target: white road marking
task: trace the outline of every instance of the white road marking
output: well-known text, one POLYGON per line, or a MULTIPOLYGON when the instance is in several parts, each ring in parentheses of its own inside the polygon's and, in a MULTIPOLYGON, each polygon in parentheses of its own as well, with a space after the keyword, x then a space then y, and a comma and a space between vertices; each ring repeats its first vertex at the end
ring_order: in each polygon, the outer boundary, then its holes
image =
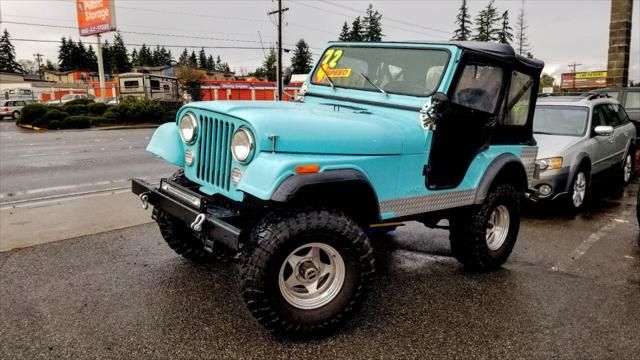
MULTIPOLYGON (((612 219, 595 233, 593 233, 573 250, 568 256, 562 259, 551 268, 552 271, 565 272, 571 266, 577 262, 591 247, 615 228, 620 223, 619 219, 612 219)), ((629 208, 620 213, 621 217, 625 217, 629 215, 631 211, 629 208)))

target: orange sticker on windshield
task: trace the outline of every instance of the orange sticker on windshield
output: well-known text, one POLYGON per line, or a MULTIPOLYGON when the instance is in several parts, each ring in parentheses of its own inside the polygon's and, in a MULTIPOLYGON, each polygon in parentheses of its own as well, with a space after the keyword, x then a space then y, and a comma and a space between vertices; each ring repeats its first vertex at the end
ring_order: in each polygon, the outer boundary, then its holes
MULTIPOLYGON (((325 73, 327 73, 336 67, 338 62, 342 56, 344 50, 338 49, 339 50, 332 49, 328 49, 325 53, 324 57, 322 61, 319 69, 316 74, 316 79, 318 83, 324 81, 325 73)), ((334 76, 329 72, 329 76, 333 78, 334 76)), ((349 77, 348 76, 341 76, 343 77, 349 77)), ((350 74, 350 68, 349 71, 350 74)))
POLYGON ((352 69, 350 68, 345 68, 343 69, 326 69, 325 72, 329 77, 334 78, 342 78, 349 77, 352 69))

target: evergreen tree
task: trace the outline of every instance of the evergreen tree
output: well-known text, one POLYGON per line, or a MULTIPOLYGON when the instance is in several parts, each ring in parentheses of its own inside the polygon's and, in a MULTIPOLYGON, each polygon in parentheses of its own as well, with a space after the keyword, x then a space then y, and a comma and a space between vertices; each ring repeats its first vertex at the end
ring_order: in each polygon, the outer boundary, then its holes
POLYGON ((218 55, 216 59, 215 65, 215 69, 213 70, 220 71, 224 71, 224 69, 220 55, 218 55))
POLYGON ((135 65, 136 63, 137 65, 137 60, 138 54, 137 49, 134 48, 131 54, 131 63, 135 65))
POLYGON ((500 31, 498 35, 498 40, 500 43, 509 44, 513 41, 513 30, 510 25, 509 22, 509 13, 507 9, 502 15, 502 26, 500 31))
POLYGON ((212 55, 210 53, 209 55, 206 62, 206 69, 210 71, 214 71, 215 69, 215 61, 212 55))
POLYGON ((80 38, 76 44, 71 39, 67 42, 69 43, 71 48, 71 61, 72 69, 80 69, 85 70, 87 69, 86 54, 86 49, 80 38))
POLYGON ((495 0, 491 0, 488 4, 478 15, 475 20, 476 26, 476 34, 473 39, 477 41, 498 41, 498 35, 500 31, 500 27, 499 26, 501 18, 494 4, 495 0))
POLYGON ((102 45, 102 49, 103 65, 104 71, 110 73, 114 73, 114 67, 112 57, 111 47, 108 41, 105 41, 102 45))
POLYGON ((0 71, 4 72, 15 73, 23 73, 24 71, 21 66, 16 60, 15 48, 14 47, 10 40, 10 34, 6 28, 3 33, 0 37, 0 71))
POLYGON ((152 66, 154 63, 153 55, 150 49, 143 42, 143 44, 138 53, 136 65, 143 66, 152 66))
POLYGON ((188 61, 188 65, 193 68, 197 68, 198 66, 198 60, 194 50, 189 57, 188 61))
POLYGON ((372 4, 369 5, 366 11, 366 14, 362 21, 362 41, 376 42, 380 42, 383 36, 382 31, 382 15, 377 10, 373 10, 372 4))
POLYGON ((204 48, 202 47, 198 55, 198 64, 200 68, 206 69, 207 61, 207 57, 204 48))
POLYGON ((350 30, 348 25, 346 21, 345 21, 342 28, 341 32, 339 36, 339 41, 349 41, 350 39, 350 30))
POLYGON ((297 43, 295 48, 291 59, 291 65, 292 73, 297 74, 306 74, 310 72, 313 62, 311 53, 307 44, 304 39, 300 39, 297 43))
POLYGON ((360 42, 358 41, 363 41, 363 33, 361 20, 359 16, 357 17, 356 17, 352 23, 351 29, 349 33, 349 41, 360 42))
POLYGON ((170 50, 168 50, 163 46, 160 50, 160 61, 159 66, 170 66, 173 59, 170 50))
POLYGON ((87 55, 88 69, 94 72, 98 71, 97 55, 96 54, 91 44, 90 44, 87 49, 87 55))
POLYGON ((187 65, 188 63, 188 59, 189 55, 187 49, 185 48, 181 54, 179 58, 178 63, 181 65, 187 65))
POLYGON ((471 27, 472 25, 471 16, 469 13, 469 9, 466 0, 462 0, 461 6, 455 22, 458 27, 455 31, 452 40, 459 41, 466 41, 471 39, 471 27))
POLYGON ((65 37, 61 37, 61 44, 59 48, 58 55, 58 63, 60 71, 66 71, 72 69, 71 50, 72 47, 65 37))
POLYGON ((229 64, 226 62, 225 62, 223 67, 224 73, 230 73, 231 71, 229 64))
POLYGON ((526 33, 528 27, 525 21, 524 0, 523 0, 521 6, 521 7, 516 26, 516 49, 515 49, 518 54, 523 56, 530 53, 530 47, 526 33))
POLYGON ((159 66, 162 61, 162 56, 160 52, 160 47, 158 44, 154 50, 153 49, 152 56, 152 66, 159 66))
POLYGON ((270 81, 276 81, 276 77, 277 69, 276 71, 277 58, 276 53, 274 48, 270 48, 269 52, 265 58, 261 67, 257 69, 254 75, 259 78, 266 77, 270 81))
POLYGON ((123 73, 131 71, 132 67, 132 64, 129 58, 128 52, 121 35, 118 31, 114 36, 113 44, 110 48, 110 57, 112 65, 111 70, 116 73, 123 73))

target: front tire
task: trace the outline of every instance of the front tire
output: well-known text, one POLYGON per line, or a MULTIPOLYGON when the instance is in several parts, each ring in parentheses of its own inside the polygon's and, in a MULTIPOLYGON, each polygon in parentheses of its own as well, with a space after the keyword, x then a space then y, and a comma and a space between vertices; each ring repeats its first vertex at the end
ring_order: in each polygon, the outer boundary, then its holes
POLYGON ((576 173, 572 179, 567 198, 567 205, 569 209, 574 211, 578 211, 583 209, 588 198, 590 189, 589 174, 584 168, 580 168, 576 173))
POLYGON ((364 301, 375 271, 373 252, 367 237, 359 226, 339 211, 324 209, 305 209, 297 211, 280 211, 269 214, 255 227, 250 236, 250 247, 243 257, 240 271, 242 296, 250 312, 264 327, 273 332, 290 337, 303 337, 325 333, 337 327, 356 311, 364 301))
POLYGON ((622 168, 620 169, 620 173, 619 178, 622 186, 625 187, 629 184, 633 175, 633 158, 630 150, 628 150, 626 155, 622 164, 622 168))
POLYGON ((468 269, 482 272, 497 269, 507 260, 513 249, 518 235, 520 223, 520 195, 512 185, 506 184, 499 184, 493 188, 481 205, 462 210, 455 216, 450 219, 450 236, 451 250, 454 257, 468 269))

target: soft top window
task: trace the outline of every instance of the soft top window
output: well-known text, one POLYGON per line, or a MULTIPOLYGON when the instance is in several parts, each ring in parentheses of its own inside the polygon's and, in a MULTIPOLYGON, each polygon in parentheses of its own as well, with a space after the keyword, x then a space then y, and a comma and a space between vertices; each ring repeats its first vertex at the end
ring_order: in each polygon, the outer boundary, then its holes
POLYGON ((452 102, 458 105, 481 111, 488 113, 492 113, 495 111, 503 81, 503 72, 502 68, 490 65, 467 64, 464 69, 456 86, 455 92, 453 93, 452 102))

